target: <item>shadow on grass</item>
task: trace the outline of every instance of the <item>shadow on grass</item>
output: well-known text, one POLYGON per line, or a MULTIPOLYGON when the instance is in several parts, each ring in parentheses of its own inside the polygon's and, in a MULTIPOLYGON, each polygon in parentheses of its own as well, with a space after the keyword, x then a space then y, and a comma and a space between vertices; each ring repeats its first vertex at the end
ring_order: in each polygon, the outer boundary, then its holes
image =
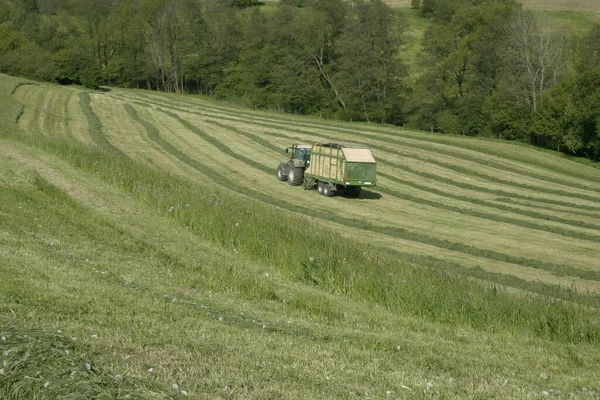
MULTIPOLYGON (((357 199, 366 200, 378 200, 382 198, 382 197, 381 193, 373 191, 363 190, 362 190, 360 195, 357 199)), ((346 195, 343 197, 352 197, 346 195)))

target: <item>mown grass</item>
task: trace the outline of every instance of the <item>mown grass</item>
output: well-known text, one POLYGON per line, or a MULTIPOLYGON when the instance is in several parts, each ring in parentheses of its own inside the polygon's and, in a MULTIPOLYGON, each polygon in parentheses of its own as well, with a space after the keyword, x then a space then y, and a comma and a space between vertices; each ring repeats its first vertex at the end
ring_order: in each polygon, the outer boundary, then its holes
MULTIPOLYGON (((498 261, 509 262, 550 271, 560 276, 567 276, 571 274, 578 277, 597 278, 594 272, 559 264, 544 262, 524 257, 515 257, 495 251, 480 249, 470 245, 438 239, 425 235, 416 233, 406 229, 362 223, 353 219, 333 216, 324 212, 312 210, 302 206, 296 206, 285 201, 277 200, 251 189, 244 189, 245 194, 264 202, 282 207, 286 209, 316 216, 325 220, 329 220, 357 228, 368 230, 393 237, 431 245, 451 251, 457 251, 479 257, 486 257, 498 261)), ((209 175, 217 177, 216 181, 229 187, 237 186, 223 175, 194 160, 192 163, 194 167, 209 175)), ((190 159, 187 155, 169 144, 166 144, 170 153, 174 154, 181 160, 185 162, 190 159)), ((220 148, 228 155, 237 158, 236 154, 229 149, 220 148)), ((517 224, 523 226, 523 221, 515 220, 517 224)), ((212 137, 211 142, 218 141, 216 138, 212 137)), ((264 167, 260 170, 267 171, 268 168, 264 167)))
MULTIPOLYGON (((589 182, 600 182, 600 177, 596 174, 585 173, 574 163, 561 161, 557 163, 556 153, 552 151, 552 157, 532 157, 531 150, 544 155, 543 151, 521 143, 515 143, 530 153, 528 157, 515 151, 514 144, 508 144, 504 141, 487 138, 480 138, 462 137, 457 141, 458 136, 434 134, 426 134, 407 131, 396 127, 382 127, 371 124, 353 124, 352 128, 347 124, 322 120, 318 122, 312 121, 308 123, 303 119, 292 116, 279 116, 275 114, 264 115, 261 113, 240 109, 231 110, 211 104, 204 99, 183 99, 179 96, 172 96, 168 98, 174 101, 167 105, 157 101, 154 95, 141 91, 134 96, 123 96, 131 101, 137 101, 139 105, 150 105, 168 107, 178 111, 207 116, 206 109, 219 114, 211 116, 239 123, 239 117, 243 116, 245 122, 254 121, 261 123, 272 122, 283 124, 272 128, 277 129, 284 129, 288 127, 301 127, 311 129, 317 132, 324 129, 332 132, 362 134, 371 132, 385 135, 389 138, 398 139, 404 138, 419 142, 439 144, 460 150, 468 150, 485 155, 490 155, 522 164, 534 166, 563 174, 569 165, 568 173, 570 177, 578 177, 589 182), (185 109, 174 105, 181 104, 187 105, 185 109), (355 127, 360 126, 363 130, 359 130, 355 127), (140 98, 147 98, 140 102, 140 98)), ((522 174, 527 174, 531 172, 525 168, 514 171, 522 174)), ((487 158, 478 157, 472 160, 477 160, 487 165, 487 158)), ((560 183, 569 185, 573 183, 564 180, 560 183)), ((504 170, 507 165, 499 164, 500 169, 504 170)), ((548 178, 543 175, 537 174, 536 178, 548 178)), ((420 147, 429 151, 436 151, 426 147, 420 147)))
MULTIPOLYGON (((219 179, 215 182, 221 184, 222 181, 223 183, 229 187, 240 187, 247 186, 236 177, 234 178, 236 178, 235 182, 231 180, 233 178, 230 176, 228 176, 228 180, 223 181, 219 179)), ((269 196, 266 196, 265 193, 258 191, 259 196, 263 196, 259 198, 268 200, 269 196)), ((263 172, 267 173, 268 168, 266 165, 262 165, 261 172, 263 172)), ((305 209, 307 208, 299 208, 301 209, 297 209, 297 211, 302 212, 308 212, 310 213, 312 211, 305 209)), ((212 171, 218 171, 219 167, 216 165, 212 165, 212 171)), ((519 257, 522 259, 531 259, 531 258, 528 253, 525 257, 519 257)), ((218 158, 212 160, 210 163, 217 162, 218 164, 219 160, 219 156, 216 157, 218 158)), ((354 220, 354 227, 359 228, 360 228, 360 225, 356 223, 358 222, 354 220)), ((185 109, 178 108, 178 110, 177 111, 181 113, 185 112, 185 109)), ((562 264, 558 263, 550 262, 549 265, 560 265, 562 264)), ((231 154, 234 154, 233 157, 235 157, 234 153, 229 153, 229 157, 232 157, 231 154)), ((502 249, 501 251, 496 251, 496 253, 503 253, 502 249)), ((210 135, 214 136, 214 139, 216 139, 218 135, 210 135)), ((391 238, 395 237, 392 235, 387 235, 391 238)), ((254 194, 257 192, 257 191, 250 191, 254 194)), ((330 215, 330 221, 334 222, 330 215)), ((427 232, 424 236, 430 236, 427 232)), ((422 233, 419 237, 419 238, 423 237, 422 233)), ((445 249, 451 251, 456 251, 454 250, 449 250, 449 248, 445 249)), ((395 185, 397 189, 400 186, 396 185, 395 185)), ((164 126, 166 127, 170 126, 168 124, 164 126)), ((448 203, 444 202, 444 206, 448 203)), ((464 181, 459 182, 464 184, 464 181)), ((159 102, 155 104, 162 104, 159 102)), ((413 202, 415 205, 419 203, 417 203, 413 202)), ((406 238, 408 236, 401 236, 406 238)), ((273 136, 274 139, 277 136, 273 136)), ((230 151, 232 149, 228 147, 230 151)), ((194 157, 190 157, 191 160, 194 157)), ((198 170, 198 167, 194 169, 198 170)), ((222 173, 221 176, 225 176, 222 173)), ((407 230, 410 232, 411 230, 412 229, 407 230)), ((495 261, 499 261, 497 258, 495 261)), ((545 264, 543 261, 541 264, 545 264)), ((284 135, 279 134, 283 137, 284 135)), ((418 243, 422 243, 423 242, 416 242, 418 243)), ((571 204, 566 202, 565 202, 567 204, 571 204)), ((152 109, 147 109, 150 110, 154 110, 152 109)), ((153 97, 156 95, 152 95, 153 97)), ((239 122, 239 118, 237 121, 239 122)), ((281 137, 279 138, 281 141, 281 137)), ((247 189, 243 189, 244 191, 247 189)), ((501 194, 505 194, 507 193, 503 193, 501 194)), ((566 261, 562 261, 563 263, 566 261)), ((135 98, 135 95, 134 97, 131 98, 135 98)), ((384 161, 385 163, 385 160, 381 160, 384 161)), ((143 94, 146 95, 146 93, 143 94)), ((184 154, 183 151, 182 154, 184 154)), ((154 112, 156 111, 151 111, 154 112)), ((183 115, 185 114, 180 114, 183 115)), ((469 185, 471 184, 466 184, 469 185)), ((271 196, 272 198, 272 193, 271 196)), ((383 224, 378 224, 381 225, 383 224)))
MULTIPOLYGON (((363 223, 272 198, 258 190, 243 187, 244 195, 156 170, 104 148, 87 148, 67 139, 45 138, 34 132, 20 132, 14 128, 0 131, 0 158, 0 216, 0 267, 5 278, 0 283, 0 330, 10 340, 32 336, 43 342, 28 347, 42 375, 25 364, 5 377, 7 399, 55 388, 58 394, 76 391, 80 384, 86 396, 104 398, 183 396, 173 383, 198 398, 384 398, 463 397, 537 398, 544 389, 559 397, 595 396, 599 390, 593 368, 598 363, 599 317, 594 296, 528 281, 522 289, 547 294, 517 293, 473 278, 488 279, 492 274, 482 270, 469 271, 472 277, 462 277, 467 269, 437 259, 402 254, 348 239, 316 223, 315 218, 357 226, 363 223), (64 346, 76 349, 77 357, 55 358, 64 346), (58 340, 57 329, 77 339, 58 340), (64 368, 81 379, 74 384, 64 368), (303 212, 301 217, 285 210, 303 212)), ((128 115, 142 126, 152 141, 170 154, 227 187, 236 188, 232 180, 214 165, 208 166, 169 142, 162 132, 140 116, 134 107, 125 105, 128 115)), ((398 229, 399 234, 425 241, 434 239, 398 229)), ((219 150, 237 154, 222 142, 219 150)), ((435 242, 450 248, 460 244, 435 242)), ((180 116, 178 124, 192 124, 180 116)))
MULTIPOLYGON (((481 212, 432 201, 393 190, 378 188, 379 191, 397 198, 442 209, 499 222, 503 222, 534 229, 592 241, 598 241, 600 237, 596 235, 592 235, 577 231, 568 230, 557 227, 545 226, 514 218, 481 212)), ((404 186, 409 186, 444 197, 471 203, 527 216, 533 218, 549 221, 553 221, 572 226, 594 230, 600 230, 600 225, 548 215, 537 212, 529 211, 491 203, 471 197, 458 195, 446 192, 410 181, 398 178, 392 175, 380 172, 379 175, 389 180, 404 186)), ((207 122, 248 138, 261 145, 266 141, 258 136, 240 130, 234 127, 208 120, 207 122)), ((215 146, 226 154, 238 159, 247 159, 242 156, 233 152, 228 148, 224 148, 220 143, 215 146)), ((248 164, 268 173, 272 172, 272 168, 261 164, 257 165, 256 161, 248 164)), ((401 168, 400 164, 393 163, 381 159, 380 164, 401 168)), ((277 147, 270 144, 264 147, 277 151, 281 149, 277 147)), ((211 138, 211 143, 218 142, 215 138, 211 138)), ((189 130, 198 129, 190 125, 189 130)))
MULTIPOLYGON (((457 164, 448 163, 431 156, 424 156, 408 151, 391 150, 389 144, 397 144, 399 148, 407 147, 452 157, 456 157, 495 168, 500 171, 511 172, 545 182, 595 192, 594 188, 571 181, 538 174, 531 172, 526 169, 519 169, 482 158, 464 154, 459 155, 451 151, 398 139, 389 138, 384 141, 366 136, 358 131, 326 126, 328 131, 341 133, 352 137, 361 142, 367 141, 371 148, 407 158, 419 162, 426 162, 462 175, 477 177, 495 183, 538 192, 562 196, 572 197, 595 202, 600 202, 600 197, 578 192, 572 192, 537 185, 533 185, 500 178, 496 176, 463 167, 457 164)), ((277 130, 276 135, 287 136, 280 131, 296 133, 305 136, 316 136, 327 139, 325 135, 304 129, 295 128, 298 124, 291 124, 287 121, 272 121, 265 123, 264 119, 255 116, 243 115, 249 121, 255 121, 254 124, 265 129, 277 130)), ((136 104, 148 106, 153 105, 195 115, 205 116, 205 113, 183 109, 178 107, 163 104, 137 100, 136 104)), ((218 119, 234 122, 239 122, 239 114, 235 116, 220 115, 218 119)), ((398 137, 398 134, 380 130, 376 128, 370 128, 373 132, 391 135, 398 137)), ((458 147, 462 145, 453 144, 458 147)))
MULTIPOLYGON (((549 199, 542 199, 511 192, 507 192, 502 190, 488 188, 454 180, 437 175, 414 169, 407 165, 391 162, 384 159, 379 159, 380 164, 385 165, 431 180, 457 187, 462 189, 466 189, 482 193, 488 193, 500 196, 519 198, 527 200, 564 206, 569 207, 583 207, 593 211, 595 210, 600 211, 600 207, 582 205, 582 206, 569 202, 565 202, 549 199)), ((390 178, 392 175, 379 173, 380 175, 399 182, 405 185, 409 185, 422 190, 462 200, 486 205, 492 207, 497 207, 489 202, 483 202, 471 197, 455 195, 422 185, 412 181, 400 180, 397 178, 390 178)), ((246 137, 258 144, 277 152, 281 151, 281 148, 273 145, 259 136, 241 130, 233 126, 208 119, 203 121, 210 124, 227 130, 246 137)), ((511 207, 511 211, 534 217, 538 217, 545 220, 553 219, 556 217, 525 210, 518 210, 511 207)), ((287 135, 280 133, 266 131, 262 134, 275 138, 285 138, 291 140, 300 140, 300 138, 287 135)), ((556 220, 577 226, 587 226, 597 230, 597 225, 582 223, 579 221, 570 221, 565 219, 557 218, 556 220)), ((595 214, 580 214, 596 217, 595 214)), ((540 208, 538 205, 534 208, 540 208)))
MULTIPOLYGON (((489 323, 497 326, 499 321, 514 313, 514 304, 507 304, 505 308, 487 299, 488 288, 467 281, 457 282, 468 286, 456 289, 454 294, 445 286, 453 279, 443 272, 408 268, 400 273, 400 266, 380 255, 374 256, 368 248, 347 242, 332 232, 323 235, 317 231, 305 228, 303 218, 290 219, 283 213, 257 203, 251 205, 245 200, 212 190, 207 194, 206 189, 142 167, 120 156, 110 158, 96 154, 76 153, 67 147, 53 151, 70 160, 77 167, 85 170, 128 192, 166 215, 175 217, 185 226, 210 242, 241 252, 256 261, 262 261, 278 267, 281 272, 316 283, 325 290, 364 298, 403 312, 414 312, 420 315, 428 308, 438 309, 439 314, 429 311, 434 317, 449 321, 461 321, 478 327, 484 315, 481 303, 477 305, 478 312, 467 305, 458 293, 473 291, 477 287, 489 308, 489 323), (390 279, 390 273, 400 277, 412 274, 415 290, 390 291, 389 285, 400 285, 400 280, 390 279), (438 306, 423 307, 418 305, 420 301, 433 301, 439 301, 438 306), (429 292, 438 286, 445 295, 434 296, 429 292), (501 310, 509 315, 502 317, 493 314, 501 310), (422 291, 425 298, 417 299, 422 291), (374 269, 367 265, 378 265, 374 269), (414 305, 405 308, 406 303, 414 305)), ((551 268, 550 264, 515 257, 458 243, 436 239, 398 228, 371 225, 317 211, 280 201, 269 201, 253 191, 246 189, 245 195, 288 209, 377 232, 430 244, 447 249, 528 266, 551 268)), ((172 148, 157 134, 153 139, 175 155, 214 179, 227 184, 228 178, 172 148)), ((598 329, 590 324, 591 333, 583 333, 572 326, 550 330, 552 338, 564 335, 571 340, 597 340, 598 329)), ((506 326, 523 325, 537 332, 542 332, 538 326, 540 318, 517 318, 506 321, 506 326)), ((588 277, 585 271, 571 271, 567 269, 567 273, 573 272, 588 277)), ((500 294, 500 303, 505 301, 500 294)), ((569 300, 579 297, 574 294, 569 300)), ((591 271, 594 278, 598 277, 591 271)))
POLYGON ((2 337, 0 341, 0 350, 3 354, 2 358, 3 364, 0 375, 0 397, 4 399, 24 399, 91 398, 103 400, 116 399, 167 399, 168 397, 163 391, 148 382, 140 382, 96 365, 93 360, 84 356, 89 350, 58 332, 52 333, 42 330, 25 329, 5 324, 0 330, 2 337))
MULTIPOLYGON (((244 188, 243 194, 263 203, 273 205, 288 210, 353 227, 389 236, 398 239, 408 240, 430 245, 443 249, 460 252, 469 255, 541 269, 555 273, 588 279, 597 279, 598 275, 593 271, 585 270, 564 265, 550 263, 523 257, 518 257, 491 250, 476 247, 471 245, 433 237, 398 227, 380 225, 332 214, 324 211, 311 209, 307 207, 279 199, 272 198, 257 190, 244 188)), ((237 185, 229 178, 216 170, 186 154, 159 135, 157 130, 154 126, 139 118, 132 107, 127 107, 133 118, 140 121, 146 128, 151 139, 169 153, 182 162, 194 168, 224 186, 233 188, 237 185)), ((236 156, 228 147, 226 150, 229 155, 236 156)), ((569 299, 579 296, 569 294, 569 299)))

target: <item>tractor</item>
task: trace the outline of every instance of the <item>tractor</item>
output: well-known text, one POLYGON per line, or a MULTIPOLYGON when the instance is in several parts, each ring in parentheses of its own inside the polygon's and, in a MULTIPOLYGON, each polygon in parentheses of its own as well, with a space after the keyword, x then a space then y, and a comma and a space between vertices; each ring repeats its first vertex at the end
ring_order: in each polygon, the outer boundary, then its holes
POLYGON ((310 164, 310 158, 312 146, 310 145, 305 145, 295 144, 290 147, 286 148, 286 153, 290 154, 290 159, 286 162, 281 162, 277 169, 277 178, 281 181, 287 181, 289 185, 298 186, 302 184, 305 170, 310 164))

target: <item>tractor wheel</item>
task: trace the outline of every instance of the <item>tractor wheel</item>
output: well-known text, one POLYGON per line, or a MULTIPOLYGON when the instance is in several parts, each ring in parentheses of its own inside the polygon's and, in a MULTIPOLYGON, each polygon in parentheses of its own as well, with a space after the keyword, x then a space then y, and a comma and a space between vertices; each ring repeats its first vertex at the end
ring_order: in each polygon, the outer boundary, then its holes
POLYGON ((287 176, 285 173, 285 163, 280 163, 277 169, 277 178, 279 181, 283 181, 287 180, 287 176))
POLYGON ((294 186, 300 186, 303 180, 303 168, 291 167, 287 177, 288 183, 288 184, 294 186))
POLYGON ((319 180, 318 185, 318 189, 317 189, 319 194, 322 195, 323 195, 324 190, 324 186, 323 182, 320 182, 319 180))
POLYGON ((335 193, 332 189, 330 185, 327 183, 326 182, 323 186, 323 195, 327 197, 333 197, 335 193))

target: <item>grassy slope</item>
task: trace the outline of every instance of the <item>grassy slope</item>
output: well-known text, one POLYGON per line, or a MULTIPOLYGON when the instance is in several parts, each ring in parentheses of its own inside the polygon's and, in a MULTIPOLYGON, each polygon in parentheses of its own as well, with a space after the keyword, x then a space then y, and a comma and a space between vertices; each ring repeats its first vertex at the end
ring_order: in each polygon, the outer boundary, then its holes
MULTIPOLYGON (((41 355, 71 348, 59 361, 33 364, 15 352, 3 356, 8 364, 0 378, 0 393, 9 399, 57 394, 66 391, 147 398, 182 396, 171 385, 175 383, 196 398, 387 398, 458 397, 535 398, 544 390, 559 398, 597 395, 597 314, 582 310, 585 319, 579 321, 571 307, 487 290, 470 281, 413 268, 411 264, 439 266, 477 277, 484 269, 464 270, 464 265, 488 265, 498 279, 520 275, 523 280, 512 282, 521 290, 551 290, 551 286, 534 284, 545 272, 550 282, 561 282, 560 269, 553 272, 550 260, 534 265, 530 280, 523 271, 531 267, 495 259, 494 253, 478 252, 431 239, 465 220, 478 224, 465 213, 448 223, 456 211, 409 206, 414 201, 400 197, 422 184, 417 194, 426 200, 485 210, 487 216, 505 214, 499 209, 451 196, 487 197, 485 193, 457 184, 466 181, 515 195, 527 193, 527 199, 511 198, 522 209, 590 224, 599 220, 594 193, 585 187, 598 187, 598 171, 530 150, 493 142, 423 136, 407 132, 400 136, 407 151, 400 156, 380 149, 383 173, 402 167, 402 157, 424 157, 449 177, 436 180, 422 163, 415 171, 398 170, 405 183, 382 178, 382 189, 395 190, 376 200, 326 199, 273 181, 271 169, 290 137, 322 134, 349 135, 357 128, 380 139, 393 130, 231 110, 191 98, 129 91, 87 95, 75 89, 25 85, 10 94, 21 80, 2 76, 0 187, 2 194, 0 236, 0 327, 2 350, 29 347, 41 355), (508 182, 489 181, 489 175, 464 179, 451 156, 438 152, 450 149, 475 159, 495 160, 497 155, 509 155, 517 178, 508 182), (394 255, 352 243, 318 225, 334 226, 351 239, 366 235, 360 224, 341 218, 346 213, 358 219, 362 210, 375 207, 370 233, 372 242, 405 253, 394 255), (442 212, 440 232, 402 234, 403 212, 419 218, 442 212), (296 217, 284 210, 300 211, 340 213, 331 221, 296 217), (380 230, 387 212, 396 215, 395 229, 380 230), (520 182, 552 190, 544 194, 516 184, 520 182), (539 181, 542 172, 561 184, 539 181), (71 379, 61 375, 64 371, 79 371, 71 379), (242 156, 256 163, 245 169, 242 156), (232 194, 227 188, 244 193, 251 199, 232 194), (226 189, 214 188, 214 176, 226 189), (139 161, 123 160, 121 152, 139 161)), ((553 226, 593 235, 598 229, 551 221, 553 226)), ((508 223, 516 235, 537 235, 531 228, 508 223)), ((586 247, 588 240, 563 235, 559 237, 573 245, 586 247)), ((598 279, 591 262, 585 279, 592 287, 598 279)), ((583 296, 571 298, 584 302, 593 301, 583 296)), ((487 202, 498 204, 495 193, 487 202)))

